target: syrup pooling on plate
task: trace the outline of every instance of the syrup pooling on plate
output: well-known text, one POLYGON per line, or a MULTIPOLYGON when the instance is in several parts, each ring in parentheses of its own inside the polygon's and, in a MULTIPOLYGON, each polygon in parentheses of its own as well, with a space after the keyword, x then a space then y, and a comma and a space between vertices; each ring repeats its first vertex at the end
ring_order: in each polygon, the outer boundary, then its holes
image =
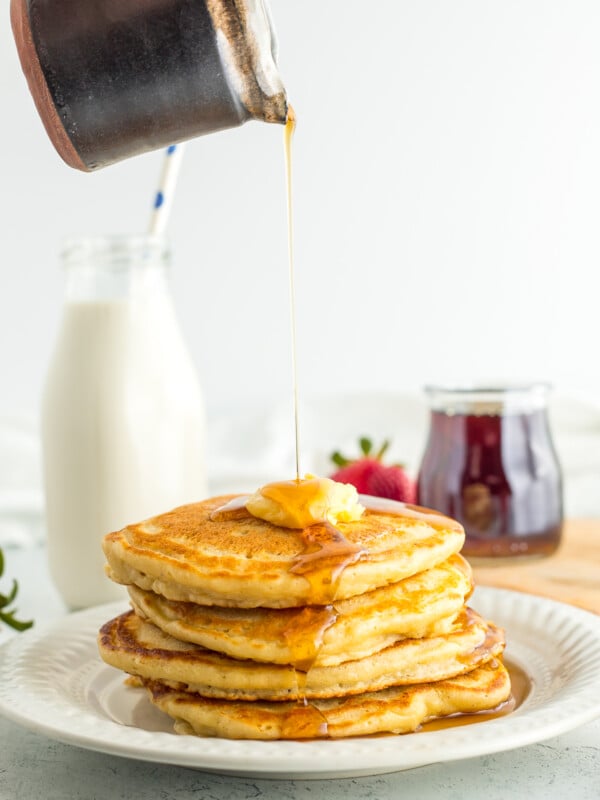
POLYGON ((528 696, 532 686, 532 681, 522 669, 510 661, 506 661, 505 666, 510 676, 511 686, 511 695, 506 701, 490 711, 482 711, 469 714, 462 713, 436 719, 425 723, 418 728, 417 733, 427 732, 480 723, 509 715, 519 708, 528 696))

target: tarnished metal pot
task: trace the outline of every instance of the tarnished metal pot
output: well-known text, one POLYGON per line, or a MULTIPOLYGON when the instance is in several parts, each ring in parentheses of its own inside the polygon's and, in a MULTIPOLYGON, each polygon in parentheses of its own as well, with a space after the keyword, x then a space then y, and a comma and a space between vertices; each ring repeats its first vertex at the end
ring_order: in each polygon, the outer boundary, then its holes
POLYGON ((11 20, 20 60, 40 116, 57 151, 70 166, 89 171, 141 153, 218 130, 234 127, 252 118, 285 124, 287 113, 286 95, 276 64, 276 46, 266 0, 11 0, 11 20))

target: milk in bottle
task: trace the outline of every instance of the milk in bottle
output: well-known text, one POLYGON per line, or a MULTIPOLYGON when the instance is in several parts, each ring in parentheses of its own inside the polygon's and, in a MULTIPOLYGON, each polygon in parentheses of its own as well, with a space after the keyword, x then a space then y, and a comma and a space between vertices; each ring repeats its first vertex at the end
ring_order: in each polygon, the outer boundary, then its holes
POLYGON ((66 301, 57 344, 48 374, 42 406, 42 427, 49 564, 54 582, 68 607, 79 608, 124 597, 124 591, 106 579, 101 541, 104 534, 182 504, 202 498, 206 493, 204 462, 204 411, 199 381, 177 321, 167 282, 168 252, 163 238, 126 237, 73 241, 62 254, 67 274, 66 301))

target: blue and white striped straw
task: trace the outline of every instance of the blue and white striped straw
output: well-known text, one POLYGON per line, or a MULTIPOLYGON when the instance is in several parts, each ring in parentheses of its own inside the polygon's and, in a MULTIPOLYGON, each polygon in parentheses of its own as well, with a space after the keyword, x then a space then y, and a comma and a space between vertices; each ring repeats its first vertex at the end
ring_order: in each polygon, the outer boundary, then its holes
POLYGON ((174 197, 175 188, 180 168, 184 150, 184 144, 170 145, 165 152, 158 188, 156 193, 148 231, 148 235, 163 235, 166 229, 174 197))

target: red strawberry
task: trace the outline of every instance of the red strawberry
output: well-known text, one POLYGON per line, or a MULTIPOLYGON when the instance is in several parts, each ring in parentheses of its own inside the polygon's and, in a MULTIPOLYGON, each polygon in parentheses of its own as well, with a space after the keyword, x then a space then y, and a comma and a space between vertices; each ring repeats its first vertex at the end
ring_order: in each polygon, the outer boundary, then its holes
POLYGON ((373 472, 379 469, 382 465, 375 459, 365 457, 353 462, 349 463, 336 472, 331 476, 333 480, 342 483, 347 483, 353 485, 360 494, 369 494, 370 479, 373 472))
POLYGON ((416 488, 414 483, 400 465, 385 466, 381 461, 389 445, 387 440, 375 455, 371 455, 372 445, 370 440, 363 437, 359 442, 363 456, 351 463, 337 452, 332 455, 332 461, 341 468, 331 476, 334 481, 353 484, 359 493, 382 497, 409 503, 414 503, 416 498, 416 488))
POLYGON ((407 503, 416 503, 416 488, 414 483, 406 473, 402 467, 397 465, 387 466, 379 464, 379 468, 369 477, 367 494, 375 496, 397 500, 407 503))

